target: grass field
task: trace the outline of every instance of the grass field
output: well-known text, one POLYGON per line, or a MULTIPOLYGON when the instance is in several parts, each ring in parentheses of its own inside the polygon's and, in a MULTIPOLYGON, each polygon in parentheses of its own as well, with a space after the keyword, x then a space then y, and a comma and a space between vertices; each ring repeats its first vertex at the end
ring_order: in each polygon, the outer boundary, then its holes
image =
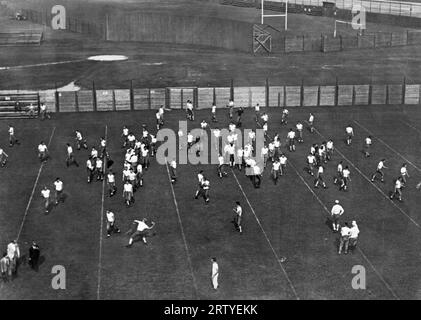
MULTIPOLYGON (((421 180, 420 139, 421 112, 418 107, 360 107, 290 109, 290 124, 307 119, 310 110, 316 117, 316 133, 305 132, 304 143, 299 145, 295 153, 286 152, 289 159, 287 173, 275 187, 269 177, 270 172, 266 169, 261 189, 254 189, 244 173, 235 170, 222 180, 217 177, 215 165, 180 165, 173 195, 166 167, 154 162, 145 175, 145 186, 135 194, 136 202, 132 208, 126 208, 120 195, 122 185, 118 183, 119 192, 114 198, 104 196, 102 182, 87 184, 84 164, 88 151, 77 152, 76 158, 82 165, 78 168, 65 166, 65 143, 73 140, 73 130, 80 129, 88 139, 89 146, 98 145, 98 138, 106 134, 116 176, 120 176, 124 154, 120 139, 122 125, 127 125, 139 135, 142 122, 154 128, 153 111, 85 114, 57 114, 51 121, 13 120, 21 146, 7 147, 7 121, 1 121, 1 145, 10 155, 9 164, 1 170, 0 193, 2 220, 0 227, 0 248, 19 235, 19 241, 25 254, 30 240, 36 240, 42 249, 43 262, 37 274, 23 264, 14 282, 0 284, 0 299, 260 299, 420 299, 420 212, 421 198, 414 185, 421 180), (346 256, 337 254, 337 237, 326 224, 327 212, 335 199, 340 199, 345 209, 344 221, 357 220, 361 231, 358 250, 346 256), (157 223, 155 236, 149 239, 148 247, 136 242, 132 249, 124 248, 129 238, 123 234, 105 238, 105 218, 101 214, 108 209, 116 211, 118 225, 125 232, 134 218, 148 217, 157 223), (324 141, 326 136, 334 139, 337 152, 327 166, 328 189, 313 189, 313 179, 304 171, 305 157, 312 143, 324 141), (64 181, 66 198, 65 203, 55 207, 49 215, 44 214, 40 191, 43 185, 50 185, 57 176, 64 181), (411 177, 405 190, 403 203, 391 202, 387 197, 402 162, 407 162, 411 177), (193 197, 196 187, 196 171, 202 168, 211 181, 211 201, 208 206, 193 197), (338 160, 350 165, 352 180, 348 193, 339 192, 332 182, 338 160), (51 290, 51 267, 62 264, 67 270, 67 290, 51 290), (239 236, 231 224, 233 204, 238 200, 242 202, 244 210, 244 234, 239 236), (367 274, 367 290, 354 290, 351 286, 353 265, 365 266, 367 274), (367 179, 382 156, 388 159, 385 184, 370 183, 367 179), (213 255, 219 259, 221 289, 214 293, 210 283, 210 259, 213 255), (51 160, 41 168, 34 150, 41 139, 50 143, 51 160), (374 137, 371 158, 365 159, 360 151, 367 128, 374 137), (350 123, 354 126, 356 135, 352 146, 344 146, 344 127, 350 123)), ((280 109, 268 108, 270 132, 286 136, 289 127, 280 127, 280 109)), ((166 126, 177 131, 178 120, 184 119, 183 111, 172 111, 166 114, 166 126)), ((253 110, 246 110, 243 128, 255 128, 253 110)), ((202 119, 210 119, 209 111, 201 110, 189 128, 197 127, 202 119)), ((225 110, 219 110, 220 128, 229 123, 225 110)))

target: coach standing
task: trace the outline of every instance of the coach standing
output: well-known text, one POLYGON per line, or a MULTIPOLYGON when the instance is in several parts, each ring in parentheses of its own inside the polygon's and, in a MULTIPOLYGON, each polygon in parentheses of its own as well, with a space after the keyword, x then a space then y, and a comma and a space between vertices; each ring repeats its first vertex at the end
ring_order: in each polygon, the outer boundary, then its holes
POLYGON ((339 200, 335 200, 335 204, 332 208, 331 211, 331 215, 333 227, 333 231, 336 232, 340 231, 339 230, 339 220, 340 216, 344 213, 344 211, 343 207, 339 204, 339 200))
POLYGON ((39 262, 40 254, 40 249, 38 245, 37 245, 35 241, 34 242, 33 240, 32 245, 29 249, 29 264, 31 268, 35 271, 38 271, 39 262))

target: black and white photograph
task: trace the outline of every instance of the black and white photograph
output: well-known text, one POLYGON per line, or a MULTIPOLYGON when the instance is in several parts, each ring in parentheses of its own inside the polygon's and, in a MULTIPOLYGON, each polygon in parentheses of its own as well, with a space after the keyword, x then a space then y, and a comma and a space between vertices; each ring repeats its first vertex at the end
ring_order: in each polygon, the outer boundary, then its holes
POLYGON ((157 301, 162 303, 152 319, 163 317, 247 316, 268 320, 261 301, 322 300, 421 300, 421 0, 0 0, 0 300, 116 300, 157 301), (206 300, 206 307, 194 304, 206 300))

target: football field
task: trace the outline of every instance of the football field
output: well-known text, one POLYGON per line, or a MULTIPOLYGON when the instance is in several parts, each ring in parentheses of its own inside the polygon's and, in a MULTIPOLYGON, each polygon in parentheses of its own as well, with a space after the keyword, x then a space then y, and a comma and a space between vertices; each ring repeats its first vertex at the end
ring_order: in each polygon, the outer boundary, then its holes
MULTIPOLYGON (((134 205, 127 209, 122 198, 121 175, 125 151, 121 146, 122 126, 127 125, 138 137, 142 124, 147 124, 150 132, 155 132, 154 111, 57 114, 50 120, 0 120, 0 145, 9 155, 8 165, 0 170, 0 209, 2 216, 0 227, 0 245, 2 249, 12 240, 18 238, 24 256, 33 239, 40 245, 42 257, 39 273, 34 272, 23 262, 14 281, 0 284, 0 299, 420 299, 420 256, 421 232, 420 191, 414 187, 421 179, 421 131, 419 106, 398 107, 398 106, 291 108, 288 126, 280 126, 281 108, 263 108, 269 114, 269 135, 280 134, 283 150, 288 158, 287 172, 275 186, 270 177, 270 164, 264 172, 261 189, 255 189, 243 171, 227 169, 228 175, 221 179, 216 175, 217 165, 178 165, 178 182, 172 186, 166 166, 158 164, 154 159, 144 178, 144 186, 136 192, 134 205), (105 184, 99 180, 88 185, 85 166, 90 147, 99 145, 99 137, 106 137, 117 180, 118 193, 110 199, 105 184), (338 234, 333 233, 327 221, 331 207, 337 198, 346 210, 342 221, 356 220, 361 231, 357 250, 347 255, 338 255, 338 234), (305 160, 312 144, 324 141, 333 138, 336 150, 332 160, 326 166, 327 189, 315 188, 313 178, 305 170, 305 160), (144 217, 156 222, 155 235, 148 239, 148 246, 137 241, 132 248, 125 248, 132 221, 144 217), (298 144, 296 152, 287 152, 284 142, 288 131, 299 120, 304 122, 310 111, 315 115, 315 132, 304 131, 304 143, 298 144), (46 184, 50 189, 57 176, 64 182, 65 200, 45 215, 40 191, 46 184), (78 128, 88 140, 89 150, 75 151, 80 167, 66 168, 66 142, 74 143, 74 132, 78 128), (407 163, 410 177, 403 194, 403 203, 388 199, 402 163, 407 163), (347 192, 339 191, 333 180, 339 160, 350 167, 352 181, 347 192), (209 204, 194 199, 198 170, 203 170, 211 185, 209 204), (66 269, 66 290, 53 290, 51 268, 60 264, 66 269), (352 288, 353 268, 358 264, 366 269, 366 290, 356 290, 352 288), (121 233, 106 237, 105 209, 115 212, 121 233), (232 223, 235 201, 240 201, 244 210, 243 235, 236 232, 232 223), (370 178, 380 158, 386 158, 385 183, 371 183, 370 178), (220 287, 218 291, 211 289, 210 274, 212 257, 217 257, 220 269, 220 287), (45 165, 41 165, 37 157, 36 147, 42 140, 48 143, 51 157, 45 165), (20 145, 8 148, 7 126, 10 122, 14 125, 20 145), (368 134, 374 138, 370 158, 365 158, 362 152, 364 139, 368 134), (351 147, 345 144, 345 127, 349 124, 354 127, 355 135, 351 147)), ((179 120, 185 120, 184 110, 173 110, 165 113, 165 127, 178 131, 179 120)), ((195 121, 188 123, 189 129, 198 128, 203 118, 210 123, 210 110, 198 110, 195 121)), ((255 129, 254 111, 246 108, 243 118, 243 128, 255 129)), ((225 128, 229 122, 227 109, 217 109, 218 128, 225 128)))

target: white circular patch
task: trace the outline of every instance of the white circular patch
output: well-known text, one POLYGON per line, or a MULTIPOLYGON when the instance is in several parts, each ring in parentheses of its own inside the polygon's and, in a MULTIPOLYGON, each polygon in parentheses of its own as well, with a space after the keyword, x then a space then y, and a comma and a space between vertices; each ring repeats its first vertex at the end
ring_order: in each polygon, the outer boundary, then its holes
POLYGON ((96 56, 92 56, 88 58, 88 60, 97 61, 123 61, 128 60, 128 57, 123 55, 98 55, 96 56))

